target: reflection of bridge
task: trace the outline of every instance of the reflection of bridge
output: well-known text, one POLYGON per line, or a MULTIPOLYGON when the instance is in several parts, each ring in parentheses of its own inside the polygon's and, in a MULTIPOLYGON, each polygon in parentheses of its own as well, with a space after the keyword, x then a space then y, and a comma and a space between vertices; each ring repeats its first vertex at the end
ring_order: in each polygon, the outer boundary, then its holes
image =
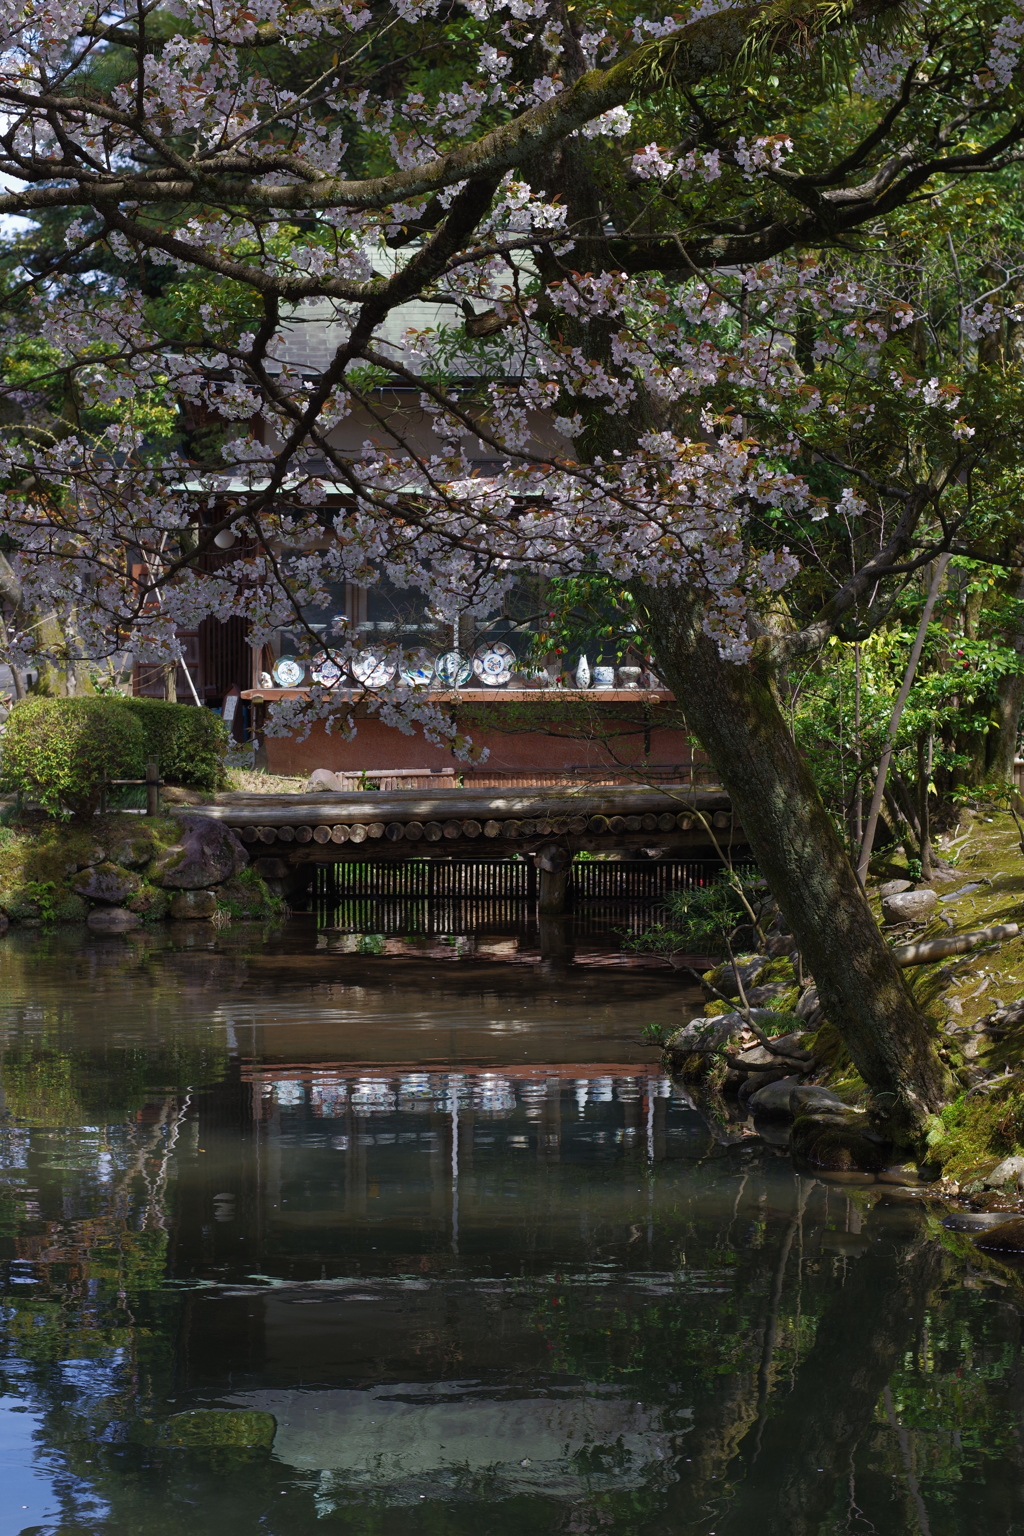
POLYGON ((363 791, 277 796, 226 794, 195 811, 231 826, 248 846, 258 871, 266 878, 298 887, 318 863, 505 854, 532 854, 539 872, 539 906, 543 912, 562 911, 573 854, 656 847, 669 853, 702 848, 710 852, 744 843, 743 833, 732 814, 728 797, 722 791, 686 786, 626 784, 553 789, 544 787, 363 791))

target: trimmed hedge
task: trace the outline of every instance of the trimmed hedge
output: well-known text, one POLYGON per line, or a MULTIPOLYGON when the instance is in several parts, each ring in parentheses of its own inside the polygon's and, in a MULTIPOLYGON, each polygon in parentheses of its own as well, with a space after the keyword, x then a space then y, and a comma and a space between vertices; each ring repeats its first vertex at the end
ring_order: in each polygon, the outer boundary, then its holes
POLYGON ((110 697, 65 699, 40 697, 19 702, 13 707, 3 735, 0 787, 35 800, 51 815, 69 814, 91 818, 98 806, 107 779, 142 777, 147 759, 147 737, 142 723, 122 700, 110 697))
POLYGON ((73 698, 32 698, 15 704, 3 735, 0 762, 0 788, 37 801, 48 813, 90 816, 97 809, 105 782, 114 779, 142 779, 147 761, 156 761, 163 781, 209 792, 224 784, 222 759, 229 735, 221 719, 210 710, 157 700, 109 695, 73 698))
POLYGON ((165 782, 206 791, 215 791, 225 783, 222 759, 228 743, 228 731, 220 717, 210 709, 147 698, 127 697, 120 700, 142 724, 147 738, 147 760, 156 760, 165 782))

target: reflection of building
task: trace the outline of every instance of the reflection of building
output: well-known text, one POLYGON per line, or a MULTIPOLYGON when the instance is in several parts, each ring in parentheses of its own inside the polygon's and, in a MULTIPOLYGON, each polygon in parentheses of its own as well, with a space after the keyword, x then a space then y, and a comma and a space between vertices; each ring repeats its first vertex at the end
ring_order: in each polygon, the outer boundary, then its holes
POLYGON ((222 1284, 188 1291, 176 1391, 275 1416, 275 1461, 316 1475, 320 1513, 366 1498, 394 1506, 441 1498, 529 1494, 572 1500, 589 1490, 661 1486, 690 1422, 689 1404, 643 1403, 637 1386, 593 1379, 556 1359, 557 1317, 549 1315, 553 1273, 577 1273, 582 1305, 599 1335, 624 1310, 690 1282, 666 1273, 658 1209, 639 1171, 708 1139, 703 1124, 666 1077, 637 1064, 542 1068, 481 1067, 454 1072, 323 1064, 244 1069, 196 1098, 196 1141, 179 1161, 168 1269, 172 1281, 222 1284), (593 1179, 594 1158, 637 1165, 622 1179, 593 1179), (596 1243, 621 1250, 625 1265, 592 1271, 596 1243))

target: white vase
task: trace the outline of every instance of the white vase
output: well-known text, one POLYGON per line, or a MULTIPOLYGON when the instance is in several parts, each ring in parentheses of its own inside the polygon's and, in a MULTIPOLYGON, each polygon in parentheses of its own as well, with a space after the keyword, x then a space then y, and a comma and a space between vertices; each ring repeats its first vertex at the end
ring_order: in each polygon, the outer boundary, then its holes
POLYGON ((575 674, 577 686, 582 689, 590 687, 591 679, 591 672, 588 660, 586 655, 581 655, 575 674))
POLYGON ((608 690, 614 688, 615 680, 615 668, 610 666, 594 666, 594 687, 599 690, 608 690))

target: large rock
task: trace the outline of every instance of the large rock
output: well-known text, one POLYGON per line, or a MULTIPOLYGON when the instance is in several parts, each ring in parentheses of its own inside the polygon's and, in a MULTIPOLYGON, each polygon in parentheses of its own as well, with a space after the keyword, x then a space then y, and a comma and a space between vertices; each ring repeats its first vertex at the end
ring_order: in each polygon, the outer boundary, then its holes
POLYGON ((1024 1180, 1024 1156, 1017 1155, 1004 1158, 985 1178, 984 1182, 987 1188, 1001 1189, 1010 1184, 1018 1185, 1024 1180))
POLYGON ((799 1114, 794 1121, 791 1143, 793 1155, 805 1163, 838 1173, 866 1172, 875 1173, 895 1162, 893 1145, 872 1129, 866 1115, 838 1103, 799 1114))
POLYGON ((350 786, 341 780, 334 772, 321 768, 313 771, 305 787, 305 793, 336 792, 346 789, 350 786))
POLYGON ((791 1076, 791 1068, 785 1065, 775 1065, 747 1075, 745 1079, 739 1087, 737 1095, 740 1104, 749 1108, 751 1100, 768 1086, 784 1080, 789 1080, 791 1076))
POLYGON ((122 934, 137 928, 142 921, 138 915, 123 908, 111 907, 92 909, 87 919, 87 926, 94 932, 101 934, 122 934))
POLYGON ((884 922, 891 924, 926 920, 939 901, 935 891, 924 889, 898 893, 884 898, 882 902, 882 913, 884 922))
POLYGON ((711 1053, 720 1050, 741 1036, 746 1026, 745 1021, 737 1012, 711 1017, 699 1017, 682 1026, 671 1035, 666 1042, 666 1048, 673 1056, 684 1057, 695 1054, 711 1053))
POLYGON ((800 1085, 802 1079, 797 1075, 789 1074, 759 1087, 748 1099, 748 1106, 755 1115, 778 1116, 790 1116, 790 1097, 794 1089, 800 1085))
POLYGON ((883 900, 891 896, 904 893, 912 888, 912 882, 908 879, 892 879, 882 884, 879 888, 879 896, 883 900))
POLYGON ((176 921, 212 918, 217 910, 217 896, 213 890, 194 890, 190 889, 176 892, 170 902, 170 917, 176 921))
POLYGON ((111 861, 129 869, 143 869, 147 867, 159 850, 151 837, 141 833, 137 835, 120 837, 111 844, 109 855, 111 861))
POLYGON ((70 884, 74 892, 87 900, 118 907, 139 890, 141 882, 136 874, 108 860, 82 869, 70 884))
POLYGON ((745 989, 747 1002, 752 1008, 766 1006, 775 999, 792 990, 794 983, 776 982, 745 989))
POLYGON ((201 890, 221 883, 239 872, 249 862, 246 850, 232 830, 221 823, 199 816, 183 816, 179 818, 182 830, 180 839, 157 859, 150 873, 151 882, 172 890, 201 890))
POLYGON ((127 905, 129 910, 152 921, 167 917, 172 897, 169 892, 161 888, 150 885, 143 885, 137 893, 129 899, 127 905))
POLYGON ((707 973, 704 979, 706 986, 725 997, 730 999, 739 997, 739 983, 737 979, 737 972, 745 991, 756 985, 770 962, 769 955, 760 954, 740 957, 735 963, 725 962, 707 973))
MULTIPOLYGON (((82 869, 104 862, 108 859, 108 853, 102 846, 95 844, 81 851, 75 856, 74 865, 75 870, 82 869)), ((115 858, 113 862, 122 862, 115 858)))
POLYGON ((812 985, 805 988, 795 1006, 794 1011, 797 1017, 807 1021, 816 1020, 822 1012, 817 987, 812 985))

